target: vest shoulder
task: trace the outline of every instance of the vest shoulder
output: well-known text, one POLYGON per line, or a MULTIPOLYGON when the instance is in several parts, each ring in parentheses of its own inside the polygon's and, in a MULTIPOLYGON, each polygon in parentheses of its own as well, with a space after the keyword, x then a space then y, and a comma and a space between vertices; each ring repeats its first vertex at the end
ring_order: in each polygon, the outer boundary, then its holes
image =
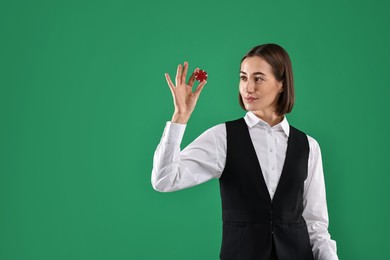
POLYGON ((235 120, 227 121, 225 123, 226 130, 227 132, 234 131, 232 132, 241 131, 244 129, 247 129, 245 120, 244 118, 240 118, 235 120))
POLYGON ((290 126, 290 130, 293 129, 295 130, 292 130, 299 134, 303 136, 303 135, 307 138, 310 145, 313 146, 317 146, 318 148, 319 144, 318 141, 313 137, 309 135, 301 130, 298 129, 291 125, 290 126))
POLYGON ((295 142, 299 142, 309 149, 310 145, 309 143, 309 139, 306 133, 298 129, 291 125, 290 126, 290 137, 292 137, 294 141, 295 142))
POLYGON ((245 119, 242 117, 237 119, 226 121, 225 124, 234 124, 232 125, 237 124, 242 124, 242 122, 245 122, 245 119))
POLYGON ((291 131, 295 131, 297 133, 303 135, 301 134, 306 135, 307 135, 305 132, 297 128, 292 125, 290 125, 290 129, 291 131))
MULTIPOLYGON (((236 119, 227 121, 226 120, 225 125, 229 125, 233 126, 236 125, 240 125, 245 124, 245 120, 244 117, 243 117, 236 119)), ((291 131, 298 135, 302 136, 306 136, 308 138, 310 137, 303 131, 297 128, 290 124, 289 123, 290 131, 291 131)))

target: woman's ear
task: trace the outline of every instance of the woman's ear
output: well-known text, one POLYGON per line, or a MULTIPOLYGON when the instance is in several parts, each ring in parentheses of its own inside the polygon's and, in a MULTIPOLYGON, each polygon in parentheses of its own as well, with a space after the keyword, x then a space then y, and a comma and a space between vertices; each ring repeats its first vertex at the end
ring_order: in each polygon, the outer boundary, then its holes
POLYGON ((284 90, 284 85, 283 87, 284 83, 283 85, 284 81, 280 81, 282 82, 278 82, 279 93, 282 93, 284 90))

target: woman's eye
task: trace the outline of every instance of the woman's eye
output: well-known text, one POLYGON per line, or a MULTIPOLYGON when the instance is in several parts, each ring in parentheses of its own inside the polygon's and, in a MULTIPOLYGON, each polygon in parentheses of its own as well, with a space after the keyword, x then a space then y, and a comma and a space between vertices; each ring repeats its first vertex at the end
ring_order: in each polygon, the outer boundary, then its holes
POLYGON ((264 80, 261 78, 255 78, 256 83, 257 82, 260 82, 264 80))
POLYGON ((240 76, 241 81, 242 80, 245 80, 247 78, 244 76, 240 76))

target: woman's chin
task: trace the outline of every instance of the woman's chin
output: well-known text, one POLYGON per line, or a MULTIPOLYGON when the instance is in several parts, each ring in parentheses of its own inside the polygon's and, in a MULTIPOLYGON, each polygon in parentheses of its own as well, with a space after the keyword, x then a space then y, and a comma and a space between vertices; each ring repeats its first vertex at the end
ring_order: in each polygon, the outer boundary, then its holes
POLYGON ((245 107, 247 111, 255 111, 259 109, 256 109, 256 107, 250 104, 245 104, 245 107))

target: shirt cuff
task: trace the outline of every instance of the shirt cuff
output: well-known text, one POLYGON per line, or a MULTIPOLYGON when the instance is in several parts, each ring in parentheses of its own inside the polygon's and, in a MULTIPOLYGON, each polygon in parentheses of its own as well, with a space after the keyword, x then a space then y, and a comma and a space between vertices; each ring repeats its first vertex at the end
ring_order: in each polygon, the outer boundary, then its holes
POLYGON ((186 124, 182 124, 174 123, 170 121, 169 120, 166 124, 163 135, 162 140, 163 143, 172 144, 180 144, 184 135, 185 130, 186 128, 186 124))

